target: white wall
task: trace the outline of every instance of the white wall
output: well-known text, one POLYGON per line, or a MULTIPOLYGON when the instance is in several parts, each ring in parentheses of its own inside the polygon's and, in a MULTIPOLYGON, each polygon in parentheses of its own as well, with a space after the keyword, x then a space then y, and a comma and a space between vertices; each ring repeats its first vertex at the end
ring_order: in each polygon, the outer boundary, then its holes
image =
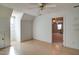
POLYGON ((49 20, 51 19, 47 16, 41 16, 37 17, 34 21, 33 26, 33 38, 38 40, 45 41, 51 43, 51 38, 52 40, 51 35, 51 29, 50 31, 51 26, 51 22, 49 20))
POLYGON ((1 46, 6 47, 10 45, 10 16, 11 18, 12 9, 10 9, 0 5, 0 36, 1 34, 0 38, 1 36, 0 43, 0 49, 1 47, 1 46), (3 36, 4 40, 2 45, 1 43, 3 41, 1 41, 3 36))
POLYGON ((64 34, 63 32, 64 39, 63 37, 64 43, 63 41, 64 46, 68 47, 73 48, 79 49, 79 35, 78 37, 79 33, 79 9, 72 9, 74 10, 59 12, 57 12, 49 14, 39 16, 34 20, 33 27, 33 38, 39 40, 44 41, 50 43, 52 43, 52 18, 55 17, 64 17, 64 34))
POLYGON ((33 21, 31 20, 22 20, 21 23, 21 41, 29 40, 33 38, 33 21))

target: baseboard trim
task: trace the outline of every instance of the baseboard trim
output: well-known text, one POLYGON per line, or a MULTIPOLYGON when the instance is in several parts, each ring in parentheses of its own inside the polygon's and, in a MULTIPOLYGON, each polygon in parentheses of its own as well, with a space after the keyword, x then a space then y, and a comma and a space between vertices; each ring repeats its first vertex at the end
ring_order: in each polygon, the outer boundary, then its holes
POLYGON ((39 40, 35 39, 32 40, 36 40, 47 44, 53 44, 51 43, 47 43, 49 42, 39 40))
POLYGON ((24 42, 29 41, 34 39, 29 39, 27 40, 23 40, 20 42, 24 42))
POLYGON ((1 48, 0 49, 0 50, 11 47, 11 45, 1 48))

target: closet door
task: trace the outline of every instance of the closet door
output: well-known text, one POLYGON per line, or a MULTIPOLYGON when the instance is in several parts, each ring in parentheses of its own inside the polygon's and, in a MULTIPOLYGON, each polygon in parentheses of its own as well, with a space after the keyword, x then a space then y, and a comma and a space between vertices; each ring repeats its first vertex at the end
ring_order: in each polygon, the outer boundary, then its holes
POLYGON ((0 48, 4 48, 5 44, 4 41, 4 36, 1 32, 0 35, 0 48))

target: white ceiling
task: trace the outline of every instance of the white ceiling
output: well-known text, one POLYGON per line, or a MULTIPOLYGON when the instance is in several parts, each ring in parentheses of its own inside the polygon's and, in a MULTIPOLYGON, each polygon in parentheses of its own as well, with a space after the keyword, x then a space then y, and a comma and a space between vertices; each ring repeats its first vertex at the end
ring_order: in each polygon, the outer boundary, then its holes
MULTIPOLYGON (((5 6, 13 9, 16 10, 23 12, 27 14, 36 16, 39 15, 39 7, 38 3, 3 3, 0 5, 4 5, 5 6)), ((56 5, 56 7, 52 7, 44 9, 45 10, 41 12, 44 14, 51 13, 61 11, 74 9, 73 6, 75 5, 79 5, 79 3, 48 3, 48 5, 56 5)))

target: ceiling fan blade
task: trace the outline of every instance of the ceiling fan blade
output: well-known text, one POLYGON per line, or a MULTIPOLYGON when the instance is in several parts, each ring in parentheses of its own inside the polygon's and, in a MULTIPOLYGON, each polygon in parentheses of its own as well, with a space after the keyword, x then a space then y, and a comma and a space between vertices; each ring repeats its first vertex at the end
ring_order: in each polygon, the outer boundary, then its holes
POLYGON ((75 5, 77 6, 72 6, 75 8, 79 7, 79 5, 75 5))
POLYGON ((56 7, 56 5, 48 5, 44 6, 48 8, 49 7, 56 7))

